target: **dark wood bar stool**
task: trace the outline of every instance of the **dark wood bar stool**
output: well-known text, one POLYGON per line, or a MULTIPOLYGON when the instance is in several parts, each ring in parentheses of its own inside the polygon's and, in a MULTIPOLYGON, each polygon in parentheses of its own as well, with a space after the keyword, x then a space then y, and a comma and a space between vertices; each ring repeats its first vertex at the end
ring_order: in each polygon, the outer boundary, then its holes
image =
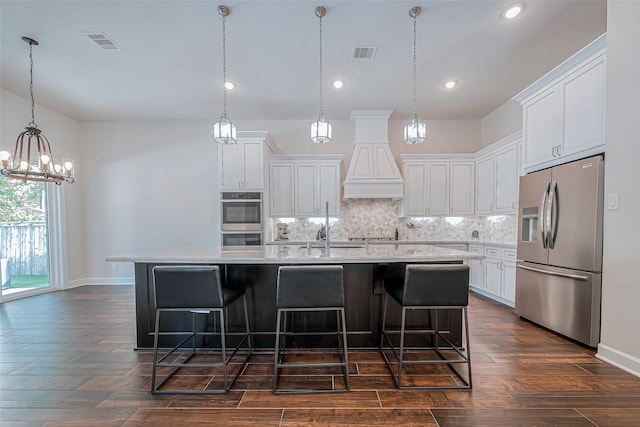
POLYGON ((431 389, 435 388, 472 389, 471 364, 468 321, 467 313, 469 285, 469 267, 461 264, 426 264, 424 265, 407 265, 401 277, 385 279, 385 291, 383 306, 380 350, 398 389, 431 389), (407 365, 447 365, 455 374, 461 383, 440 385, 408 385, 403 383, 403 368, 407 365), (438 313, 444 310, 449 311, 457 310, 461 312, 464 332, 461 345, 454 345, 449 329, 438 329, 438 313), (401 309, 400 329, 388 330, 386 324, 388 299, 395 300, 401 309), (433 324, 407 328, 407 311, 430 310, 429 317, 433 324), (406 345, 405 341, 407 335, 426 335, 431 339, 426 346, 406 345), (456 368, 462 365, 467 365, 467 380, 456 368), (395 359, 392 365, 387 354, 390 349, 395 359), (414 351, 413 358, 407 359, 407 350, 414 351), (399 345, 395 346, 391 338, 397 343, 399 337, 399 345))
POLYGON ((245 286, 241 284, 235 287, 223 286, 219 266, 184 266, 157 266, 152 269, 156 311, 154 339, 151 394, 216 394, 227 393, 243 369, 251 353, 251 334, 249 326, 245 286), (209 368, 217 369, 222 368, 222 387, 213 388, 210 381, 199 390, 189 389, 169 389, 161 387, 181 368, 196 368, 200 373, 209 368), (234 334, 228 331, 227 319, 228 315, 227 309, 234 301, 243 301, 245 330, 234 334), (230 379, 229 364, 240 350, 246 342, 246 351, 243 357, 234 376, 230 379), (173 322, 179 313, 185 313, 192 318, 189 327, 181 327, 173 322), (160 339, 170 342, 172 346, 164 356, 158 358, 160 339), (156 385, 157 368, 172 368, 170 372, 156 385), (212 331, 206 327, 210 314, 214 314, 212 331), (233 336, 239 342, 229 350, 228 343, 233 336), (173 318, 161 321, 161 317, 174 313, 173 318), (217 346, 218 337, 221 345, 217 346), (215 347, 211 341, 216 341, 215 347))
POLYGON ((278 394, 321 393, 349 392, 349 374, 347 340, 344 306, 343 266, 331 266, 283 266, 279 267, 277 279, 277 314, 275 344, 275 353, 273 383, 273 393, 278 394), (288 351, 285 338, 296 335, 336 335, 338 343, 338 351, 341 357, 341 362, 330 363, 326 362, 314 363, 285 362, 288 351), (342 367, 346 389, 279 389, 278 385, 281 368, 329 368, 332 367, 342 367), (287 316, 292 312, 320 312, 336 312, 337 331, 299 332, 287 330, 287 316))

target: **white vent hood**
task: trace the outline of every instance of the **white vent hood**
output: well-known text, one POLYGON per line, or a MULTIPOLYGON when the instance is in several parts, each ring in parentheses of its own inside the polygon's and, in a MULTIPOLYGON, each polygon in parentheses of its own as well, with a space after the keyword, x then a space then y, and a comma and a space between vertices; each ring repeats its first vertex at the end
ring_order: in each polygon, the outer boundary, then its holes
POLYGON ((382 198, 401 199, 404 195, 404 183, 388 142, 388 120, 393 110, 353 110, 350 119, 355 121, 355 146, 344 184, 344 198, 382 198))

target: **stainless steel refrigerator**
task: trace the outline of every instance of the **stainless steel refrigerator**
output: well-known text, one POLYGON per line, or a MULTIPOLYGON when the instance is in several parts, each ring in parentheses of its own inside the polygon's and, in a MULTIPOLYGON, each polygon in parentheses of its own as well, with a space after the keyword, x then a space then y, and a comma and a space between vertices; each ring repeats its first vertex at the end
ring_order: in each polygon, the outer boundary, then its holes
POLYGON ((528 174, 520 178, 520 193, 519 208, 515 311, 520 316, 592 347, 598 346, 600 332, 600 314, 602 271, 602 245, 604 185, 604 157, 599 155, 528 174))

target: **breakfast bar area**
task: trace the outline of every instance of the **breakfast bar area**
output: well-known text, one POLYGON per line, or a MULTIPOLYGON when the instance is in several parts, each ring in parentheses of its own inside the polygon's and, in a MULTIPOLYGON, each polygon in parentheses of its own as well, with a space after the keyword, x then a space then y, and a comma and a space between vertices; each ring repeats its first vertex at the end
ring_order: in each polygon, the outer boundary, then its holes
MULTIPOLYGON (((135 266, 135 285, 137 349, 152 348, 155 317, 152 269, 159 265, 219 265, 223 282, 231 286, 235 284, 246 287, 247 300, 254 348, 273 349, 276 318, 276 283, 278 268, 285 265, 342 265, 344 270, 345 316, 349 346, 353 348, 377 348, 379 344, 379 329, 382 296, 384 292, 384 280, 401 275, 406 264, 461 264, 471 259, 484 258, 479 254, 427 245, 401 244, 351 244, 347 248, 338 242, 329 247, 309 245, 291 245, 261 246, 254 250, 226 251, 211 247, 186 247, 154 252, 108 257, 107 262, 133 262, 135 266)), ((296 313, 292 320, 293 327, 307 332, 334 326, 336 319, 323 313, 296 313)), ((441 313, 438 320, 448 327, 455 342, 459 342, 461 334, 461 317, 441 313)), ((312 336, 311 338, 299 337, 295 345, 301 347, 320 347, 330 345, 320 337, 312 336)), ((239 310, 230 310, 228 322, 231 331, 242 327, 242 316, 239 310)), ((177 315, 171 320, 177 327, 190 320, 177 315)), ((423 322, 423 312, 407 319, 408 325, 416 321, 423 322)), ((399 323, 399 313, 392 311, 387 321, 399 323)))

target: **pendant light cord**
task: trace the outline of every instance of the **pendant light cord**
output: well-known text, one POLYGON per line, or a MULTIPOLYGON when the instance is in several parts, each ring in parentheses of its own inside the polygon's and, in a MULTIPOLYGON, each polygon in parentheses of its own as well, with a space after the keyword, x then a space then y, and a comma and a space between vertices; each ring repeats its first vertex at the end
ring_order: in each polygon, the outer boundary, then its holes
POLYGON ((323 42, 322 31, 323 27, 322 26, 322 15, 320 15, 319 20, 319 66, 320 100, 320 114, 324 116, 323 99, 323 45, 322 40, 323 42))
POLYGON ((227 114, 227 97, 226 80, 227 82, 226 75, 226 15, 222 14, 222 27, 223 35, 222 39, 223 61, 223 112, 226 117, 227 114))
POLYGON ((32 119, 29 125, 30 127, 37 128, 35 121, 35 110, 34 103, 33 80, 33 62, 32 49, 33 43, 29 42, 29 48, 30 70, 30 85, 31 107, 31 115, 32 119))
POLYGON ((413 96, 412 109, 412 113, 415 114, 416 110, 416 71, 417 67, 416 62, 416 15, 415 13, 413 16, 413 89, 412 98, 413 96))

